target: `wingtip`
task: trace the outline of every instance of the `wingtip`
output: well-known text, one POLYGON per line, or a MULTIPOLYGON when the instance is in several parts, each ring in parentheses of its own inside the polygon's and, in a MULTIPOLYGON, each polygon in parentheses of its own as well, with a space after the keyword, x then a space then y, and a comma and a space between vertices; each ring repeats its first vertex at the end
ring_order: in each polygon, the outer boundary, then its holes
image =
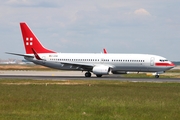
POLYGON ((107 54, 107 52, 105 48, 103 48, 104 54, 107 54))

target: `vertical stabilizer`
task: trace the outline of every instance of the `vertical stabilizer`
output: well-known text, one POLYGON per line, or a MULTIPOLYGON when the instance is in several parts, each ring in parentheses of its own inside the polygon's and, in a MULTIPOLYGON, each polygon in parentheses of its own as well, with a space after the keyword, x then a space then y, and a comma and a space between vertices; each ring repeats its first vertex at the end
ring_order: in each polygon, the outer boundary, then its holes
POLYGON ((55 53, 54 51, 47 49, 42 45, 38 39, 33 33, 26 23, 22 23, 24 22, 20 23, 20 26, 22 34, 24 45, 26 52, 26 54, 33 54, 32 48, 33 49, 35 49, 37 53, 55 53))

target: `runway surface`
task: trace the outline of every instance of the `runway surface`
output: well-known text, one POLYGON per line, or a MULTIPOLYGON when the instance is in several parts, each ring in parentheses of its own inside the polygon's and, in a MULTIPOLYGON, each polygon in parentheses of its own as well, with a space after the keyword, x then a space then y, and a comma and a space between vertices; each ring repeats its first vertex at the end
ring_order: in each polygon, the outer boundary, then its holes
POLYGON ((85 78, 84 75, 84 71, 83 73, 79 71, 0 71, 0 79, 2 78, 19 79, 25 79, 42 80, 117 80, 121 81, 138 82, 180 82, 180 79, 178 78, 144 78, 127 78, 121 76, 123 75, 104 75, 103 77, 99 78, 98 78, 94 75, 93 74, 91 78, 85 78))

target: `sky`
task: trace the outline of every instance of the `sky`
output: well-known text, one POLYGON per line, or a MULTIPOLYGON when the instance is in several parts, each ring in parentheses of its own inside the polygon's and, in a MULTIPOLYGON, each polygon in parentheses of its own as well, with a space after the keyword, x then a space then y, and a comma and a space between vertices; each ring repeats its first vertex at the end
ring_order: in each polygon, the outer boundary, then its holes
POLYGON ((180 60, 180 6, 180 0, 0 0, 0 59, 16 58, 21 59, 21 57, 14 56, 5 54, 5 52, 25 53, 25 52, 19 25, 20 22, 26 22, 31 29, 46 48, 59 52, 72 53, 98 53, 103 52, 103 48, 106 48, 109 53, 134 53, 153 54, 162 56, 170 60, 176 61, 180 60))

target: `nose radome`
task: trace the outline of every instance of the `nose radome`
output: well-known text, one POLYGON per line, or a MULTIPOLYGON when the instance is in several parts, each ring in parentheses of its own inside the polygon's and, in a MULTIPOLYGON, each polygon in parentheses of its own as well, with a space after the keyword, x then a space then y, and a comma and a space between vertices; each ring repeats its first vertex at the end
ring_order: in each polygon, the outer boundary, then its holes
POLYGON ((170 64, 170 66, 174 67, 176 65, 172 62, 168 63, 170 64))

